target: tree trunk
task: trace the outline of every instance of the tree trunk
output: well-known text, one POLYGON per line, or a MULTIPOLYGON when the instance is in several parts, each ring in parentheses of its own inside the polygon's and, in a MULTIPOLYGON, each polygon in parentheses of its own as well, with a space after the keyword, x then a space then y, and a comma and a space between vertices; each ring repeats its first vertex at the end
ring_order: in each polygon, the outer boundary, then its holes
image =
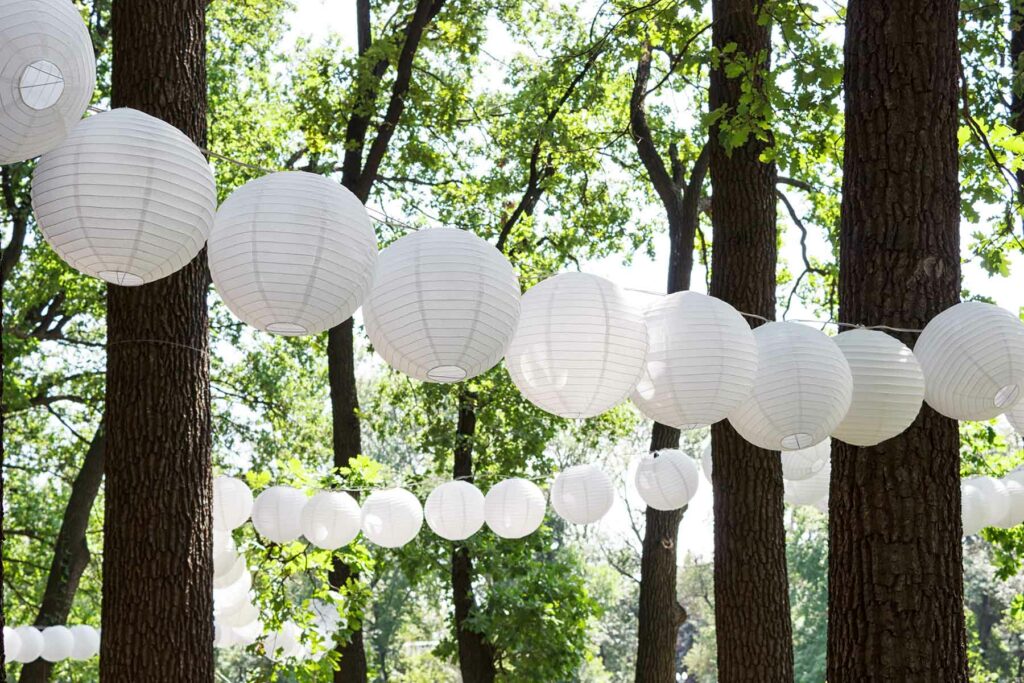
MULTIPOLYGON (((103 476, 105 445, 104 426, 101 422, 85 455, 82 466, 74 481, 55 544, 54 555, 40 607, 35 623, 41 627, 66 624, 80 579, 91 558, 86 535, 90 516, 103 476)), ((41 658, 23 666, 19 680, 23 683, 44 683, 50 679, 53 665, 41 658)))
MULTIPOLYGON (((1024 65, 1021 60, 1024 55, 1024 0, 1009 0, 1010 56, 1012 78, 1011 85, 1010 126, 1018 133, 1024 132, 1024 65)), ((1015 176, 1017 187, 1017 210, 1024 205, 1024 167, 1015 171, 1015 176)))
MULTIPOLYGON (((714 587, 719 676, 724 683, 736 681, 793 681, 793 658, 783 519, 783 482, 779 454, 757 448, 740 437, 726 420, 712 427, 714 512, 714 587)), ((767 144, 750 136, 744 144, 728 151, 722 144, 721 122, 711 130, 711 159, 713 243, 711 294, 746 312, 774 318, 777 246, 775 166, 759 159, 767 144)), ((711 71, 710 110, 727 107, 724 121, 728 121, 740 101, 743 82, 753 82, 754 92, 762 92, 764 71, 769 68, 771 27, 759 19, 761 3, 754 0, 713 0, 713 46, 719 50, 734 42, 737 54, 758 59, 756 74, 727 79, 723 64, 711 71)))
MULTIPOLYGON (((208 284, 205 250, 184 269, 168 277, 140 287, 108 286, 107 434, 102 617, 101 676, 105 682, 213 681, 211 428, 206 299, 208 284)), ((113 48, 112 105, 135 108, 175 125, 199 145, 206 140, 205 0, 116 0, 112 14, 113 48)))
MULTIPOLYGON (((954 0, 850 0, 845 51, 846 133, 840 245, 840 316, 845 322, 921 328, 936 314, 958 302, 960 283, 958 158, 957 150, 959 53, 957 43, 958 3, 954 0)), ((869 449, 834 442, 830 499, 828 680, 832 683, 871 680, 967 681, 962 570, 958 427, 956 421, 942 417, 925 405, 914 424, 904 434, 869 449)), ((897 334, 906 344, 913 345, 913 335, 897 334)))

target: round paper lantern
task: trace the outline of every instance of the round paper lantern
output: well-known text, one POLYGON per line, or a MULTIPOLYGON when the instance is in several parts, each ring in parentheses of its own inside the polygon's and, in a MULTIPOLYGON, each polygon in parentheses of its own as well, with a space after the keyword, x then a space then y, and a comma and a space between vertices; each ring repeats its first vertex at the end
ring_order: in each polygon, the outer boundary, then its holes
POLYGON ((238 645, 245 647, 253 644, 258 641, 263 631, 263 624, 258 620, 244 626, 231 628, 233 639, 238 645))
POLYGON ((1010 495, 1002 481, 986 476, 977 476, 966 479, 965 483, 978 489, 981 493, 985 508, 983 527, 1000 525, 1010 511, 1010 495))
POLYGON ((1014 479, 1003 479, 1001 483, 1003 484, 1006 490, 1009 501, 1008 510, 1002 521, 997 525, 1003 528, 1012 528, 1024 522, 1024 484, 1014 479))
POLYGON ((826 439, 820 443, 808 448, 795 451, 785 451, 781 453, 781 460, 784 479, 794 481, 804 480, 813 476, 829 464, 831 455, 831 439, 826 439))
POLYGON ((1012 409, 1007 412, 1006 416, 1011 425, 1018 434, 1024 435, 1024 400, 1019 400, 1012 409))
POLYGON ((60 625, 46 627, 42 631, 43 646, 41 653, 42 658, 49 662, 55 662, 62 661, 70 657, 74 646, 74 638, 70 631, 67 627, 60 625))
MULTIPOLYGON (((680 450, 672 449, 664 449, 649 456, 645 456, 638 465, 635 476, 635 485, 641 497, 648 506, 654 509, 665 511, 678 509, 688 504, 696 493, 699 486, 699 472, 696 462, 680 450)), ((710 443, 707 450, 710 454, 710 443)))
POLYGON ((243 321, 264 331, 290 336, 320 333, 349 319, 360 305, 370 288, 377 257, 376 235, 364 206, 347 188, 323 176, 302 172, 278 172, 255 179, 235 190, 218 210, 209 240, 209 264, 213 282, 228 308, 243 321))
POLYGON ((303 648, 299 639, 302 632, 300 627, 292 621, 287 621, 282 624, 281 629, 266 636, 264 640, 264 645, 268 657, 277 661, 284 659, 294 658, 301 654, 303 648))
POLYGON ((987 508, 982 491, 965 480, 961 486, 962 531, 964 536, 970 536, 979 532, 985 525, 987 514, 987 508))
POLYGON ((216 193, 212 172, 201 151, 178 128, 134 109, 118 109, 83 119, 59 146, 44 155, 33 173, 32 204, 43 236, 61 258, 74 269, 117 285, 136 286, 165 277, 184 267, 199 253, 209 236, 216 206, 216 193))
POLYGON ((644 319, 615 284, 597 276, 580 273, 564 273, 541 282, 524 294, 519 326, 505 359, 510 376, 525 398, 549 413, 568 418, 587 418, 603 413, 626 399, 637 385, 643 372, 647 348, 647 334, 644 319))
POLYGON ((579 525, 597 522, 610 510, 614 500, 613 485, 608 475, 599 468, 589 463, 568 467, 557 475, 550 489, 551 504, 557 514, 570 523, 579 525))
POLYGON ((47 152, 57 146, 80 119, 90 103, 96 83, 95 57, 89 31, 75 6, 64 0, 0 0, 0 165, 21 162, 47 152))
POLYGON ((302 533, 300 518, 307 499, 305 495, 297 489, 285 486, 273 486, 263 491, 255 500, 252 511, 252 523, 257 532, 276 543, 287 543, 298 539, 302 533))
POLYGON ((511 478, 498 483, 489 490, 485 497, 484 513, 487 525, 499 537, 511 539, 521 538, 536 531, 543 521, 546 505, 544 494, 536 484, 521 478, 511 478))
POLYGON ((254 501, 252 493, 248 486, 241 480, 233 477, 222 476, 216 478, 213 483, 213 520, 215 528, 225 531, 231 531, 243 525, 250 517, 254 501))
POLYGON ((466 481, 455 480, 441 484, 430 493, 426 501, 424 511, 427 523, 438 536, 447 540, 456 541, 467 539, 481 529, 484 522, 484 496, 477 487, 466 481))
POLYGON ((386 548, 396 548, 411 542, 419 532, 423 521, 423 509, 418 499, 410 492, 404 489, 390 489, 372 492, 364 502, 362 509, 362 532, 371 542, 386 548))
POLYGON ((853 392, 853 380, 849 365, 843 354, 833 340, 818 330, 801 324, 784 322, 771 322, 754 329, 759 351, 759 367, 752 395, 729 416, 730 423, 744 439, 761 448, 769 450, 799 450, 819 443, 829 436, 840 423, 850 406, 853 392))
POLYGON ((240 627, 250 624, 259 618, 259 610, 248 600, 245 600, 219 613, 217 617, 220 623, 233 628, 240 627))
POLYGON ((806 479, 793 481, 789 480, 784 480, 784 500, 792 506, 812 506, 827 497, 829 492, 831 465, 829 460, 825 466, 812 476, 806 479))
POLYGON ((914 352, 924 372, 926 382, 925 399, 934 410, 950 418, 961 420, 987 420, 1004 413, 1018 402, 1024 388, 1024 325, 1018 317, 1006 310, 989 304, 971 301, 959 303, 936 316, 928 323, 915 345, 914 352))
POLYGON ((908 347, 893 337, 877 330, 855 329, 839 334, 834 340, 849 364, 853 379, 853 396, 850 408, 840 424, 832 433, 835 438, 856 446, 872 446, 900 434, 913 423, 920 411, 925 391, 924 375, 914 355, 908 347))
POLYGON ((734 308, 722 300, 693 292, 686 291, 667 295, 646 310, 645 315, 649 344, 643 373, 631 399, 646 417, 672 427, 687 429, 710 425, 723 419, 750 395, 758 365, 756 343, 750 326, 734 308))
POLYGON ((713 473, 713 464, 711 440, 708 439, 702 451, 700 462, 703 473, 705 478, 709 484, 713 483, 712 475, 713 473))
POLYGON ((3 629, 3 644, 5 656, 7 660, 16 662, 20 661, 18 658, 21 645, 21 639, 14 629, 4 626, 3 629))
POLYGON ((353 497, 347 493, 341 492, 323 491, 316 494, 308 500, 302 510, 300 521, 303 535, 311 544, 324 549, 333 550, 351 543, 358 535, 361 525, 361 513, 359 505, 353 497))
POLYGON ((453 229, 429 229, 416 232, 399 239, 381 252, 372 290, 362 309, 367 333, 375 349, 392 367, 418 380, 442 383, 456 382, 480 375, 500 362, 516 329, 520 307, 520 288, 511 264, 496 248, 470 232, 453 229))
POLYGON ((215 612, 221 611, 231 605, 236 605, 248 598, 249 592, 252 587, 252 574, 246 569, 234 582, 219 588, 214 588, 213 595, 215 608, 215 612))
POLYGON ((15 661, 22 663, 26 663, 34 661, 40 657, 44 646, 44 642, 42 634, 39 629, 34 626, 21 626, 14 629, 20 640, 20 646, 15 661))

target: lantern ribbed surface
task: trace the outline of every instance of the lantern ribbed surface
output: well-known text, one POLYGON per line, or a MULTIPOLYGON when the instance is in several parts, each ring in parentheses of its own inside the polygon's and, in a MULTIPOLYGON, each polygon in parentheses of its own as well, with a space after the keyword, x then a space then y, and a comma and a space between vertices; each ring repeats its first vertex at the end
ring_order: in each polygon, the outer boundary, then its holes
POLYGON ((970 536, 979 532, 985 525, 987 514, 987 508, 982 491, 965 480, 961 485, 961 496, 962 530, 964 536, 970 536))
POLYGON ((462 230, 438 228, 418 231, 399 239, 381 252, 371 292, 362 309, 367 333, 376 351, 395 369, 418 380, 441 383, 456 382, 482 374, 499 363, 515 331, 520 311, 520 291, 517 277, 510 263, 495 247, 473 234, 462 230))
POLYGON ((1003 528, 1012 528, 1024 522, 1024 485, 1017 480, 1003 478, 1001 482, 1005 488, 1008 497, 1009 503, 1007 512, 1003 519, 998 525, 1003 528))
POLYGON ((688 504, 696 493, 699 486, 700 475, 697 463, 682 451, 674 449, 664 449, 642 459, 638 465, 635 476, 635 485, 641 497, 648 506, 654 509, 665 511, 678 509, 688 504))
POLYGON ((21 645, 21 640, 15 630, 7 626, 3 626, 3 644, 5 656, 8 661, 19 662, 18 658, 21 645))
POLYGON ((528 480, 520 478, 511 478, 495 484, 485 495, 485 520, 489 528, 499 537, 513 539, 525 537, 538 529, 543 521, 546 505, 544 494, 537 485, 528 480))
POLYGON ((20 647, 18 652, 18 656, 15 661, 23 663, 31 662, 39 658, 42 652, 44 644, 42 634, 40 630, 33 626, 20 626, 15 629, 15 633, 19 636, 20 642, 20 647))
POLYGON ((44 155, 33 173, 32 204, 44 238, 70 267, 117 285, 136 286, 168 276, 187 265, 202 249, 210 232, 216 206, 216 194, 211 168, 196 145, 175 127, 140 111, 124 108, 95 115, 81 121, 58 147, 44 155))
POLYGON ((506 357, 506 366, 513 381, 527 400, 549 413, 568 418, 592 417, 613 408, 627 398, 640 380, 648 348, 646 327, 643 317, 614 283, 596 276, 580 273, 564 273, 541 282, 524 294, 519 326, 506 357))
POLYGON ((831 439, 826 439, 821 442, 808 448, 795 451, 782 451, 781 456, 783 478, 787 480, 796 481, 807 479, 815 475, 830 463, 831 451, 831 439))
POLYGON ((254 501, 252 493, 248 486, 241 480, 233 477, 221 476, 214 479, 213 484, 213 522, 215 528, 225 531, 231 531, 241 526, 250 518, 254 501))
POLYGON ((70 656, 72 660, 82 661, 90 659, 99 653, 100 643, 100 634, 94 627, 87 625, 77 625, 69 628, 74 642, 70 656))
POLYGON ((713 469, 712 446, 711 441, 709 438, 702 451, 700 461, 700 466, 705 478, 709 484, 713 484, 713 469))
POLYGON ((1010 495, 1003 482, 995 478, 987 476, 976 476, 964 480, 965 484, 977 488, 981 493, 985 508, 982 527, 997 526, 1003 522, 1010 511, 1010 495))
POLYGON ((60 625, 46 627, 42 630, 43 646, 40 655, 43 659, 49 662, 58 662, 70 658, 74 645, 74 639, 70 631, 67 627, 60 625))
POLYGON ((0 165, 24 161, 54 149, 82 117, 90 102, 96 85, 95 56, 89 31, 74 4, 66 0, 0 0, 0 165))
POLYGON ((1010 424, 1019 435, 1024 435, 1024 398, 1015 404, 1012 409, 1007 412, 1006 416, 1010 424))
POLYGON ((610 510, 614 500, 613 485, 608 475, 599 468, 589 463, 568 467, 557 475, 550 489, 550 499, 552 507, 558 515, 570 523, 579 525, 596 523, 610 510))
POLYGON ((950 418, 961 420, 985 420, 993 418, 1013 408, 1021 398, 1024 391, 1024 322, 1007 310, 989 304, 971 301, 959 303, 936 316, 928 323, 914 347, 914 352, 924 372, 926 385, 925 400, 936 411, 950 418))
POLYGON ((424 511, 426 520, 430 528, 439 536, 447 540, 455 541, 467 539, 481 529, 484 523, 484 495, 477 487, 467 481, 455 480, 441 484, 431 491, 425 503, 424 511))
POLYGON ((828 497, 830 482, 831 464, 829 459, 826 465, 813 475, 805 479, 799 480, 784 480, 784 502, 794 506, 812 506, 828 497))
POLYGON ((265 331, 289 336, 320 333, 350 319, 369 291, 377 260, 377 239, 364 205, 347 189, 326 177, 304 172, 280 172, 254 179, 234 191, 218 210, 209 240, 209 265, 215 287, 229 309, 244 322, 265 331))
POLYGON ((689 429, 713 424, 723 419, 751 394, 758 365, 756 343, 750 326, 734 308, 720 299, 688 291, 667 295, 649 307, 644 314, 648 335, 648 349, 643 373, 631 399, 646 417, 666 425, 682 429, 689 429))
POLYGON ((744 439, 761 448, 769 450, 799 450, 820 443, 839 425, 850 406, 853 392, 853 382, 850 368, 843 354, 833 340, 818 330, 798 323, 772 322, 756 328, 753 333, 758 344, 759 367, 753 392, 729 417, 730 423, 744 439))
POLYGON ((261 492, 254 502, 252 513, 252 523, 258 533, 276 543, 287 543, 297 539, 302 535, 300 516, 307 499, 303 492, 295 488, 284 486, 273 486, 261 492))
POLYGON ((423 509, 418 499, 410 492, 404 489, 390 489, 373 492, 367 497, 362 506, 362 531, 368 540, 382 547, 393 548, 404 546, 415 538, 423 524, 423 509))
POLYGON ((309 498, 303 508, 300 518, 303 536, 312 544, 323 549, 333 550, 346 545, 353 541, 359 533, 361 525, 361 511, 358 503, 352 496, 344 492, 322 491, 309 498))

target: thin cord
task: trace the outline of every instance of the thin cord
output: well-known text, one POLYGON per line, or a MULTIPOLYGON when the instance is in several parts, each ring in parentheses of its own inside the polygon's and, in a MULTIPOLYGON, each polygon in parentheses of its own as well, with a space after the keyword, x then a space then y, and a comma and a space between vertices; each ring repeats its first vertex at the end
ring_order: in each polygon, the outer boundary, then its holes
POLYGON ((193 351, 205 356, 209 355, 209 350, 165 340, 153 339, 126 339, 128 340, 107 341, 107 348, 114 346, 123 344, 144 343, 148 343, 164 345, 180 348, 193 351))

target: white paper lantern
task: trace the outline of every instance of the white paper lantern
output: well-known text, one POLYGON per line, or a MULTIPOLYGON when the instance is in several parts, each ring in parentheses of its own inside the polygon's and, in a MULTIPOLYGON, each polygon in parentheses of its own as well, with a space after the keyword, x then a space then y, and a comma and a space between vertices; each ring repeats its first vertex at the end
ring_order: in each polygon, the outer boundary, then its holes
POLYGON ((213 517, 214 527, 223 531, 231 531, 243 525, 250 517, 254 501, 252 493, 248 486, 240 479, 224 476, 220 476, 213 480, 213 517))
POLYGON ((252 588, 252 575, 246 568, 235 581, 222 587, 215 587, 213 591, 214 605, 214 612, 222 611, 232 605, 237 605, 248 598, 250 589, 252 588))
POLYGON ((484 508, 485 520, 489 528, 499 537, 511 539, 521 538, 532 533, 538 529, 543 521, 546 505, 544 494, 533 482, 520 478, 511 478, 495 484, 486 494, 484 508))
POLYGON ((829 460, 825 466, 812 476, 806 479, 793 481, 789 480, 784 480, 784 502, 794 506, 812 506, 828 497, 830 482, 831 464, 829 460))
POLYGON ((39 629, 34 626, 21 626, 14 629, 20 640, 20 647, 17 654, 15 661, 22 663, 26 663, 34 661, 40 657, 44 646, 43 636, 39 629))
POLYGON ((652 455, 646 456, 641 460, 636 470, 635 485, 641 497, 648 506, 654 509, 665 511, 678 509, 688 504, 698 490, 700 478, 697 463, 683 452, 675 449, 664 449, 652 455))
POLYGON ((361 513, 359 505, 350 494, 342 492, 322 491, 307 500, 300 517, 303 536, 312 544, 323 549, 333 550, 351 543, 359 533, 361 522, 361 513))
POLYGON ((713 461, 711 440, 708 439, 702 451, 700 462, 702 471, 706 480, 709 484, 713 484, 713 461))
POLYGON ((303 649, 300 639, 302 631, 298 625, 291 621, 287 621, 282 624, 281 629, 275 632, 268 634, 264 640, 264 644, 268 657, 276 661, 280 661, 297 657, 302 653, 303 649))
POLYGON ((257 642, 262 634, 263 630, 263 623, 257 620, 243 626, 231 628, 233 641, 238 645, 244 647, 251 645, 257 642))
POLYGON ((70 628, 70 631, 73 638, 73 645, 70 656, 72 660, 82 661, 90 659, 99 653, 100 645, 100 634, 94 627, 87 625, 77 625, 70 628))
POLYGON ((387 548, 395 548, 406 545, 414 539, 422 526, 423 518, 423 509, 418 499, 410 492, 404 489, 389 489, 372 492, 364 502, 362 509, 362 530, 368 541, 387 548))
POLYGON ((690 429, 713 424, 723 419, 751 394, 758 365, 756 343, 750 326, 734 308, 722 300, 693 292, 686 291, 667 295, 648 308, 645 313, 649 344, 643 375, 631 398, 646 417, 666 425, 682 429, 690 429))
POLYGON ((60 143, 85 112, 91 100, 96 83, 95 56, 89 31, 73 3, 63 0, 0 0, 0 165, 21 162, 50 151, 60 143))
POLYGON ((982 491, 978 488, 965 481, 961 486, 962 531, 964 536, 970 536, 979 532, 985 525, 987 514, 987 506, 982 491))
POLYGON ((3 630, 3 644, 5 656, 7 660, 16 662, 20 661, 18 658, 21 646, 21 639, 15 630, 4 625, 3 630))
POLYGON ((187 265, 203 248, 212 225, 217 200, 212 170, 195 143, 172 125, 133 109, 118 109, 83 119, 59 146, 44 155, 33 173, 32 204, 43 236, 64 261, 77 270, 117 285, 136 286, 165 277, 187 265))
POLYGON ((375 349, 392 367, 418 380, 442 383, 456 382, 480 375, 500 362, 516 329, 519 313, 520 288, 511 264, 495 247, 469 232, 453 229, 427 229, 410 234, 398 240, 381 252, 372 290, 363 307, 366 329, 375 349))
POLYGON ((901 433, 912 424, 920 411, 925 391, 924 375, 912 351, 896 338, 877 330, 855 329, 840 334, 833 339, 849 363, 853 379, 853 396, 850 408, 843 420, 833 432, 835 438, 855 446, 873 446, 901 433))
POLYGON ((49 662, 58 662, 70 658, 74 645, 74 638, 70 631, 67 627, 60 625, 46 627, 42 630, 43 646, 40 654, 43 659, 49 662))
POLYGON ((794 451, 782 451, 781 456, 783 478, 787 480, 796 481, 807 479, 815 475, 829 464, 831 455, 831 439, 826 439, 820 443, 805 449, 794 451))
POLYGON ((1014 479, 1003 479, 1001 482, 1004 486, 1007 493, 1009 503, 1006 515, 997 525, 1003 528, 1012 528, 1024 522, 1024 484, 1014 479))
POLYGON ((441 484, 430 493, 426 501, 424 510, 427 523, 434 532, 442 538, 453 541, 465 540, 480 530, 484 522, 484 496, 477 487, 466 481, 455 480, 441 484))
POLYGON ((759 351, 759 366, 753 394, 729 416, 730 423, 743 438, 761 448, 771 450, 799 450, 820 443, 839 425, 850 406, 853 390, 852 373, 844 356, 832 339, 816 329, 797 323, 771 322, 754 329, 759 351))
POLYGON ((285 486, 273 486, 263 491, 255 500, 252 511, 252 522, 256 531, 275 543, 287 543, 298 539, 302 533, 300 521, 301 513, 307 499, 305 495, 297 489, 285 486))
POLYGON ((989 476, 977 476, 965 479, 965 484, 977 488, 981 493, 985 509, 982 527, 996 526, 1001 524, 1006 518, 1010 510, 1010 495, 1002 481, 989 476))
POLYGON ((570 523, 580 525, 598 522, 610 509, 614 501, 613 485, 608 475, 599 468, 590 464, 582 464, 566 468, 557 475, 550 489, 551 504, 556 513, 570 523))
POLYGON ((564 273, 541 282, 524 294, 519 326, 506 357, 507 371, 525 398, 549 413, 568 418, 585 418, 601 414, 625 400, 637 385, 643 372, 648 343, 644 318, 616 285, 600 277, 582 273, 564 273))
POLYGON ((236 554, 234 558, 230 563, 224 562, 218 565, 215 561, 213 587, 216 589, 223 589, 236 583, 247 571, 247 566, 244 558, 236 554))
POLYGON ((1012 409, 1007 412, 1006 416, 1011 425, 1016 432, 1021 435, 1024 435, 1024 400, 1019 400, 1012 409))
POLYGON ((320 333, 350 319, 369 291, 377 258, 376 236, 365 207, 347 188, 325 177, 305 172, 280 172, 254 179, 234 191, 218 210, 209 240, 209 264, 213 282, 228 308, 243 321, 264 331, 290 336, 320 333))
POLYGON ((233 628, 240 627, 250 624, 259 618, 259 611, 250 600, 243 600, 242 602, 232 606, 219 613, 217 617, 220 623, 233 628))
POLYGON ((971 301, 958 304, 935 316, 924 329, 915 345, 914 352, 924 372, 926 383, 925 399, 934 410, 950 418, 961 420, 987 420, 1006 412, 1018 402, 1024 388, 1024 325, 1017 316, 1004 309, 989 304, 971 301))

